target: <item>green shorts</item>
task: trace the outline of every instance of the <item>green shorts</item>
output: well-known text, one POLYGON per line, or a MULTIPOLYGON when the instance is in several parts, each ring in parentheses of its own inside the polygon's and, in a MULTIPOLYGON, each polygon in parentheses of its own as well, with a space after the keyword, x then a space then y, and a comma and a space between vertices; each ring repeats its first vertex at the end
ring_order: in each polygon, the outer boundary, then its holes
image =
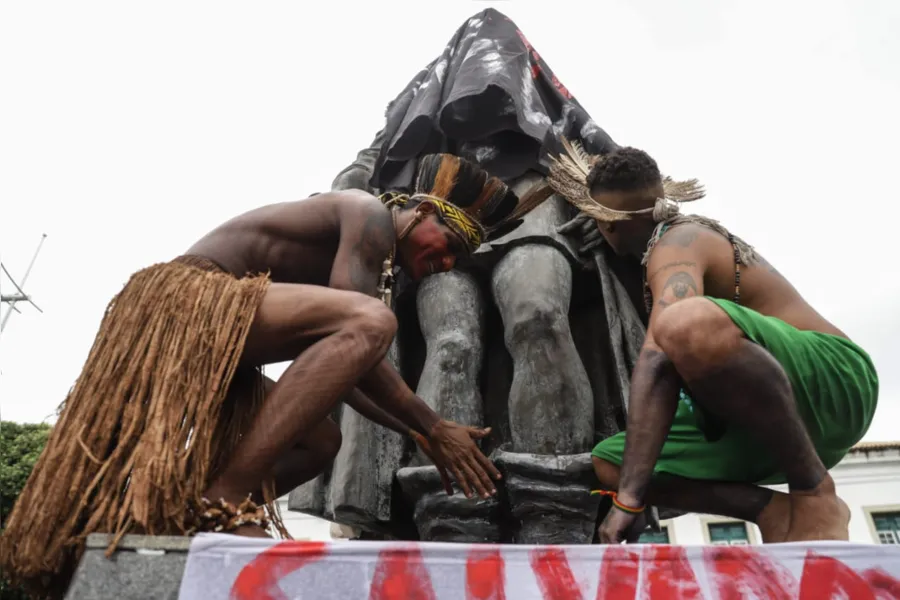
MULTIPOLYGON (((820 458, 828 469, 834 467, 863 436, 870 426, 877 405, 878 379, 874 365, 866 352, 849 340, 828 334, 800 330, 776 318, 767 316, 727 300, 706 297, 725 311, 748 339, 766 349, 783 367, 791 383, 796 403, 820 458)), ((709 437, 710 416, 682 390, 675 418, 654 470, 654 474, 669 474, 693 479, 771 484, 785 483, 785 479, 768 450, 737 424, 723 424, 720 433, 709 437)), ((592 455, 621 466, 625 442, 625 432, 621 432, 595 445, 592 455)))

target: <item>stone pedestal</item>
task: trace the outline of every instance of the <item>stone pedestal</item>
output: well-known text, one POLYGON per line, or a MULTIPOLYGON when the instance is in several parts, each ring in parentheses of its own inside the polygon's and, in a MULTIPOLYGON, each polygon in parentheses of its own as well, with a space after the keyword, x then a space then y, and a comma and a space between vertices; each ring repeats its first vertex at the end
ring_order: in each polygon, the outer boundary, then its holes
POLYGON ((90 534, 86 541, 86 548, 66 593, 64 600, 142 600, 150 598, 162 600, 177 600, 191 539, 190 537, 128 535, 124 536, 112 557, 108 559, 104 555, 112 537, 106 534, 90 534))
POLYGON ((491 458, 504 475, 506 495, 509 507, 512 543, 521 544, 590 544, 593 538, 599 502, 589 494, 593 477, 590 453, 557 456, 515 453, 497 450, 491 458))
POLYGON ((397 475, 401 488, 409 503, 415 507, 413 518, 421 540, 447 542, 541 544, 591 544, 594 535, 600 502, 589 494, 593 477, 590 453, 557 456, 516 453, 498 450, 491 455, 494 463, 503 474, 496 497, 489 499, 467 499, 455 486, 456 494, 449 496, 444 492, 436 469, 431 466, 406 468, 399 470, 397 475))

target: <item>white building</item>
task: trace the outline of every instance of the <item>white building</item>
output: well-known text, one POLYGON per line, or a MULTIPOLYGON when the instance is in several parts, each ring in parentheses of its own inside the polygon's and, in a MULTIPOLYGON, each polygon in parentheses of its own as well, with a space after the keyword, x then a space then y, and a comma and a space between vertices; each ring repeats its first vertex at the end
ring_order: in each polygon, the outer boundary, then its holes
MULTIPOLYGON (((900 442, 886 443, 861 443, 851 450, 844 460, 831 470, 839 494, 851 509, 850 538, 851 542, 896 544, 900 543, 900 442)), ((662 532, 658 534, 645 534, 640 541, 683 545, 716 544, 751 544, 762 543, 758 528, 753 524, 738 520, 708 515, 689 514, 662 522, 662 532)), ((288 510, 286 496, 279 500, 282 515, 288 530, 295 539, 318 540, 332 540, 331 522, 288 510)), ((787 491, 785 486, 773 486, 775 490, 787 491)))

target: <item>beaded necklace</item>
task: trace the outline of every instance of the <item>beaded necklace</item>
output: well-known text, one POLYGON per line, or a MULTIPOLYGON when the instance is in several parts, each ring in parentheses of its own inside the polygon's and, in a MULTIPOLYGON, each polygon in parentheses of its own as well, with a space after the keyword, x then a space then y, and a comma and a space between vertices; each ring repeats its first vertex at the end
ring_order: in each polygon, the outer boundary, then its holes
MULTIPOLYGON (((388 307, 393 308, 392 303, 392 291, 395 280, 394 271, 394 266, 397 241, 402 240, 424 217, 417 211, 413 217, 403 230, 399 234, 395 234, 395 240, 389 253, 382 264, 382 272, 380 276, 377 291, 378 296, 388 307)), ((397 229, 396 215, 398 209, 395 207, 390 207, 391 216, 394 230, 396 233, 397 229)))
MULTIPOLYGON (((392 293, 394 281, 394 275, 393 270, 396 247, 396 233, 395 234, 395 240, 389 253, 383 262, 382 267, 382 272, 380 276, 377 291, 379 298, 390 308, 392 308, 392 293)), ((390 207, 391 216, 394 230, 396 232, 396 210, 390 207)))

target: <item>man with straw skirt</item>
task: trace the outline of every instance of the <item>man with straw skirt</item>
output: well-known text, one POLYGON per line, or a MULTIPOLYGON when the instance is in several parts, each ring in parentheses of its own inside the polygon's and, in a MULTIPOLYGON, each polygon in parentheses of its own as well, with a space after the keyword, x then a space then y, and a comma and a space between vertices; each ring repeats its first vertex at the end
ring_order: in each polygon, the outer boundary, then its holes
POLYGON ((441 470, 447 492, 454 493, 446 471, 450 471, 467 497, 497 493, 492 481, 501 475, 474 443, 490 432, 443 420, 412 392, 384 358, 397 328, 389 301, 396 264, 414 280, 453 268, 456 258, 472 253, 482 242, 518 226, 521 216, 547 196, 518 199, 501 181, 456 156, 441 154, 422 158, 413 195, 374 196, 358 191, 319 194, 303 201, 265 206, 232 219, 202 238, 184 256, 136 272, 108 308, 81 374, 62 407, 50 438, 10 516, 0 541, 0 567, 6 577, 25 583, 39 593, 61 595, 80 556, 86 536, 94 531, 115 534, 109 553, 126 532, 154 535, 217 531, 264 537, 271 522, 285 536, 272 501, 320 473, 340 448, 340 431, 328 416, 342 399, 369 419, 413 437, 441 470), (277 383, 262 377, 261 365, 293 360, 277 383))
POLYGON ((646 338, 633 373, 626 430, 597 444, 592 455, 602 494, 611 496, 613 506, 599 529, 601 543, 633 541, 640 532, 636 527, 646 502, 690 512, 718 514, 757 523, 765 542, 848 540, 849 507, 838 497, 829 471, 863 436, 871 423, 877 403, 878 377, 869 355, 808 304, 794 287, 750 246, 712 219, 679 213, 679 203, 703 198, 704 192, 695 180, 679 183, 661 175, 655 161, 643 151, 623 147, 601 157, 587 155, 578 145, 563 141, 564 152, 551 168, 550 185, 596 222, 604 239, 616 253, 643 260, 646 310, 650 316, 646 338), (787 482, 788 494, 762 486, 787 482))

